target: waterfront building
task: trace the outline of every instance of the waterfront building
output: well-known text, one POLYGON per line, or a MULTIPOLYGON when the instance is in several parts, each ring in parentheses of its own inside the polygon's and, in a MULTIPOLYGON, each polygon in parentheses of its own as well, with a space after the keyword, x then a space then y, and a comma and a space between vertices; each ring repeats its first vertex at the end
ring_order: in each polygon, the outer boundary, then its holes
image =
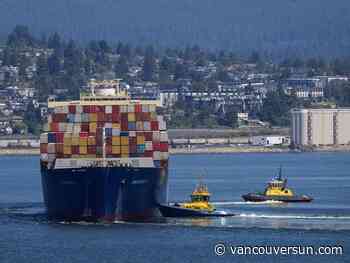
POLYGON ((343 145, 350 144, 350 108, 344 108, 340 109, 292 109, 292 142, 296 145, 343 145))

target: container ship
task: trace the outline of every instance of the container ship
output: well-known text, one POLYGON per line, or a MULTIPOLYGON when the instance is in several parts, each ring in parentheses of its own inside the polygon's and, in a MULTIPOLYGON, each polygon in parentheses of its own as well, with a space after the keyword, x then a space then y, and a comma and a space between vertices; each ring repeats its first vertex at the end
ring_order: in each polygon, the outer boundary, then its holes
POLYGON ((40 148, 41 156, 40 160, 43 195, 47 213, 49 219, 71 221, 81 220, 98 221, 131 220, 149 220, 159 215, 158 204, 167 202, 168 166, 168 137, 165 120, 162 115, 157 113, 160 107, 159 100, 130 98, 125 90, 121 89, 119 80, 105 81, 90 80, 88 87, 88 91, 77 100, 73 101, 61 101, 49 100, 47 120, 40 138, 40 148))

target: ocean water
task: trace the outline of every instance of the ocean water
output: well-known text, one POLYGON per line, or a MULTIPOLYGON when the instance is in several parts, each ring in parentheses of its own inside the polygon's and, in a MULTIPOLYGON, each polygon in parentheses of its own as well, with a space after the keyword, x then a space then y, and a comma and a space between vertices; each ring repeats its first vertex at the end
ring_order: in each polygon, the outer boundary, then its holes
POLYGON ((28 156, 0 157, 0 262, 145 262, 322 262, 350 262, 350 153, 263 153, 259 154, 245 153, 243 154, 181 155, 172 156, 170 162, 169 193, 169 201, 180 202, 188 199, 189 195, 200 178, 207 184, 212 194, 212 200, 219 210, 233 212, 236 216, 223 218, 181 219, 169 219, 151 223, 136 223, 116 222, 110 225, 83 223, 50 222, 46 220, 42 201, 38 157, 28 156), (241 194, 263 189, 267 181, 277 174, 277 168, 283 165, 283 173, 288 179, 288 185, 295 189, 297 193, 311 195, 315 200, 309 204, 247 203, 242 201, 241 194), (230 246, 312 246, 316 248, 320 246, 343 246, 343 255, 239 255, 231 253, 230 246), (219 243, 225 245, 225 255, 219 256, 215 255, 214 246, 219 243))

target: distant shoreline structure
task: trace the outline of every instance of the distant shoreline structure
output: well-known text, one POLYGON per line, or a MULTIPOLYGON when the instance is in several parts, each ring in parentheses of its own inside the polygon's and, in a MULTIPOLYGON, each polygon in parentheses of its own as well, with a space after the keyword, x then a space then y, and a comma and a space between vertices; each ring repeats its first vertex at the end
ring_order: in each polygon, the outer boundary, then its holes
MULTIPOLYGON (((185 154, 191 155, 192 154, 217 154, 240 153, 285 153, 308 152, 350 152, 350 144, 345 146, 324 146, 310 149, 300 150, 292 150, 288 148, 284 147, 275 147, 253 146, 223 146, 219 147, 215 146, 202 147, 182 148, 170 148, 168 152, 172 155, 185 154)), ((0 156, 8 156, 31 155, 40 155, 40 148, 28 148, 0 148, 0 156)))

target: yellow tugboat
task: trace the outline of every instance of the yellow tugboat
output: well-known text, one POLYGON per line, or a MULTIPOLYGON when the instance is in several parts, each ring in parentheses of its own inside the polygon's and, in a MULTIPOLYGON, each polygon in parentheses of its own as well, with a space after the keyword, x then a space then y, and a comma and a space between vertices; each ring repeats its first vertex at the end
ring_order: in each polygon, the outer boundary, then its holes
POLYGON ((271 180, 267 185, 263 193, 249 193, 241 197, 246 201, 256 202, 269 201, 293 202, 310 202, 314 199, 306 195, 295 195, 292 189, 287 188, 287 179, 282 179, 282 169, 280 166, 279 172, 279 176, 271 180))
POLYGON ((176 203, 173 205, 159 205, 159 209, 163 216, 168 217, 198 217, 219 216, 232 216, 232 213, 227 213, 223 211, 216 211, 215 207, 210 202, 210 197, 211 195, 206 185, 201 181, 196 187, 192 193, 190 197, 190 201, 180 204, 176 203))
POLYGON ((200 211, 212 212, 216 209, 215 208, 212 204, 209 203, 211 194, 210 194, 206 185, 201 182, 200 182, 194 190, 190 196, 191 200, 190 202, 183 203, 179 205, 177 204, 179 206, 183 208, 199 210, 200 211))

